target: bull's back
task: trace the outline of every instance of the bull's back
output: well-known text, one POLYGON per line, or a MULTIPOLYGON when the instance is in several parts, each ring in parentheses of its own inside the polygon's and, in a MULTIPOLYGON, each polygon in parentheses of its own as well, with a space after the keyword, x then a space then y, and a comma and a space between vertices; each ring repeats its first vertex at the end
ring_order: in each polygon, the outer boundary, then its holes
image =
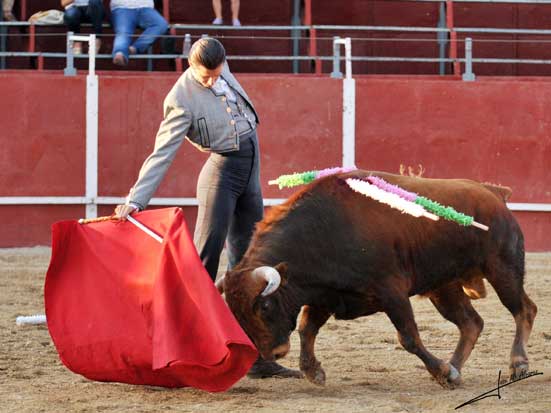
POLYGON ((298 265, 315 267, 335 289, 367 290, 381 279, 390 275, 400 274, 409 278, 412 286, 411 294, 422 293, 471 271, 483 267, 488 256, 501 250, 515 248, 508 239, 509 234, 521 232, 502 199, 481 184, 467 180, 450 180, 417 178, 381 173, 373 173, 391 183, 472 216, 476 221, 490 226, 489 232, 473 227, 467 227, 442 219, 436 222, 423 218, 416 218, 353 191, 345 182, 347 177, 364 178, 372 173, 366 171, 356 171, 351 173, 332 176, 316 182, 302 192, 293 202, 287 218, 285 233, 292 232, 291 240, 302 243, 307 257, 298 265))

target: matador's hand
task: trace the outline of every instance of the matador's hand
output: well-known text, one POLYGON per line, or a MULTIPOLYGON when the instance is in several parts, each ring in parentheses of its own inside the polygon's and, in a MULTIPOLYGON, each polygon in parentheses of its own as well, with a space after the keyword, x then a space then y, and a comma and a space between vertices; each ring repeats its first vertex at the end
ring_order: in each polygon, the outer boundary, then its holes
POLYGON ((115 209, 115 218, 125 221, 128 218, 126 217, 139 209, 135 206, 131 205, 118 205, 115 209))

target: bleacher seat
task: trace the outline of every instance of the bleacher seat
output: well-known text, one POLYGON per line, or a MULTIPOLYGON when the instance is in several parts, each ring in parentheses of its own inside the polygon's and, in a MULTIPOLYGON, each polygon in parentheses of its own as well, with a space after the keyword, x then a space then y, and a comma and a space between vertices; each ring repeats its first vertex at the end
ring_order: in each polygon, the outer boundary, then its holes
MULTIPOLYGON (((454 8, 455 27, 495 28, 512 29, 549 29, 551 25, 551 4, 509 4, 457 3, 454 8)), ((457 37, 461 40, 470 36, 473 40, 473 56, 480 58, 546 59, 551 59, 551 51, 548 43, 538 41, 539 39, 550 40, 550 36, 515 34, 475 33, 462 33, 457 37)), ((474 71, 479 75, 501 75, 505 76, 518 75, 551 75, 551 68, 547 65, 525 64, 506 64, 502 63, 490 64, 476 64, 474 71)), ((459 43, 459 55, 463 56, 463 44, 459 43)))
MULTIPOLYGON (((329 0, 314 0, 312 7, 312 24, 317 25, 385 26, 437 27, 439 16, 439 3, 425 2, 412 2, 381 0, 373 1, 350 1, 345 4, 329 0)), ((438 57, 438 47, 435 33, 370 31, 318 31, 318 36, 328 39, 318 41, 318 55, 332 55, 332 37, 337 35, 341 37, 351 37, 353 56, 438 57), (408 42, 398 41, 392 41, 392 39, 401 40, 413 40, 408 42), (432 40, 417 42, 413 39, 432 40), (383 40, 367 40, 368 39, 385 39, 383 40), (353 40, 360 38, 365 40, 353 40)), ((381 74, 388 73, 419 74, 433 74, 438 73, 438 63, 394 62, 354 62, 353 71, 357 73, 381 74)), ((332 63, 327 61, 322 64, 324 74, 332 71, 332 63)))
MULTIPOLYGON (((239 17, 242 25, 290 25, 293 11, 293 0, 279 0, 275 2, 272 0, 265 0, 245 1, 240 1, 240 10, 239 17)), ((211 0, 195 1, 179 1, 171 0, 169 8, 170 23, 191 24, 210 24, 214 17, 211 0)), ((224 22, 231 25, 231 9, 229 0, 222 0, 224 22)))
MULTIPOLYGON (((311 23, 315 25, 388 26, 437 27, 441 3, 436 2, 388 0, 352 0, 345 2, 330 0, 312 0, 311 23)), ((436 32, 329 30, 318 30, 316 34, 317 56, 332 56, 332 36, 352 37, 352 56, 415 57, 439 57, 439 49, 436 32)), ((230 30, 212 26, 204 29, 177 29, 172 32, 177 36, 164 38, 154 44, 153 53, 182 53, 184 35, 189 32, 195 40, 205 33, 222 39, 229 55, 292 56, 293 48, 290 31, 252 30, 230 30), (172 44, 168 51, 166 44, 172 44)), ((477 27, 543 29, 551 28, 551 4, 486 3, 454 2, 454 27, 477 27)), ((457 57, 464 57, 464 38, 470 37, 474 39, 473 54, 475 58, 504 58, 551 59, 551 47, 540 40, 549 40, 551 36, 539 36, 524 34, 458 33, 457 57)), ((243 25, 290 25, 292 21, 294 0, 258 0, 241 2, 240 19, 243 25)), ((155 6, 174 24, 210 24, 213 18, 212 4, 210 0, 155 0, 155 6)), ((409 62, 353 62, 353 73, 382 74, 438 74, 439 63, 409 62)), ((474 70, 477 75, 551 75, 551 65, 517 64, 474 64, 474 70)), ((36 26, 35 51, 64 52, 66 27, 61 26, 36 26)), ((292 71, 292 60, 231 60, 231 68, 236 72, 288 73, 292 71)), ((38 11, 61 8, 59 0, 21 0, 16 2, 14 12, 19 19, 22 9, 26 10, 25 19, 38 11)), ((9 28, 8 51, 29 51, 29 28, 13 28, 9 28)), ((113 65, 109 58, 97 60, 97 70, 146 70, 149 63, 144 59, 131 59, 129 66, 121 69, 113 65)), ((37 58, 11 58, 6 58, 9 68, 37 68, 37 58)), ((154 70, 175 70, 177 66, 174 59, 156 59, 151 61, 154 70)), ((110 54, 114 33, 110 27, 105 27, 101 54, 110 54)), ((298 52, 303 56, 308 55, 310 46, 309 31, 302 31, 298 52)), ((43 64, 44 69, 62 69, 65 64, 64 59, 45 58, 43 64)), ((312 73, 315 67, 313 59, 299 63, 300 73, 312 73)), ((230 0, 222 0, 225 23, 230 23, 230 0)), ((322 73, 332 72, 332 61, 326 60, 321 63, 322 73)), ((106 11, 105 24, 109 24, 109 0, 103 0, 106 11)), ((76 59, 76 66, 86 68, 87 62, 83 59, 76 59)), ((82 33, 90 33, 90 26, 83 26, 82 33)), ((447 64, 447 73, 451 73, 452 65, 447 64)))
MULTIPOLYGON (((228 55, 261 55, 288 56, 292 55, 292 43, 290 39, 280 40, 257 40, 263 37, 290 37, 289 31, 225 30, 212 25, 212 28, 197 30, 180 30, 176 32, 177 36, 183 36, 187 33, 191 33, 194 41, 204 33, 219 38, 224 44, 228 55)), ((281 0, 276 3, 270 0, 259 0, 255 1, 241 1, 239 17, 243 25, 290 25, 293 13, 293 0, 281 0)), ((170 1, 169 11, 170 23, 177 24, 210 24, 214 17, 211 1, 197 1, 192 5, 188 2, 170 1)), ((262 61, 232 60, 231 65, 232 70, 236 72, 278 72, 287 73, 291 71, 292 63, 288 61, 262 61)), ((222 0, 224 22, 229 25, 231 21, 231 9, 229 0, 222 0)), ((176 42, 176 51, 181 53, 183 45, 183 37, 177 37, 176 42)))
MULTIPOLYGON (((7 29, 8 38, 7 45, 7 52, 15 52, 26 51, 28 48, 28 39, 27 32, 25 28, 15 27, 11 27, 7 29)), ((28 57, 11 57, 5 60, 8 62, 8 68, 13 69, 27 69, 31 67, 32 63, 32 59, 28 57)))

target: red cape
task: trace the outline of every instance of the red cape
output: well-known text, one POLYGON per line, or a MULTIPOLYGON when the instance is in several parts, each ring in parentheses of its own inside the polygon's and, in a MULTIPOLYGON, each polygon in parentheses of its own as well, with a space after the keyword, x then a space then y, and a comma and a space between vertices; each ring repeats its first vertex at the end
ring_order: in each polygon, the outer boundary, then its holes
POLYGON ((226 390, 246 373, 257 358, 257 351, 221 297, 203 266, 189 235, 182 211, 178 208, 149 210, 132 216, 164 238, 162 245, 129 222, 108 221, 86 224, 70 221, 59 222, 53 225, 52 256, 45 283, 45 303, 48 328, 63 363, 72 371, 93 380, 173 387, 191 386, 213 392, 226 390))

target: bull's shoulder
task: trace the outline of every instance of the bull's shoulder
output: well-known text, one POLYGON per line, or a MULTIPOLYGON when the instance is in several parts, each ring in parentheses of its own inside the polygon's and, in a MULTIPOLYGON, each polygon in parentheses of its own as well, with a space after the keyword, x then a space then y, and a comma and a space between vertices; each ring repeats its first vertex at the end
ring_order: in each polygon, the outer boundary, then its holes
POLYGON ((272 228, 275 224, 282 220, 287 214, 291 207, 290 203, 288 201, 283 204, 275 206, 270 207, 267 211, 263 219, 256 224, 256 233, 260 233, 265 232, 272 228))
POLYGON ((262 233, 270 230, 279 222, 283 220, 293 208, 295 208, 302 198, 306 196, 310 193, 310 187, 313 185, 311 184, 304 187, 290 196, 284 203, 269 208, 266 212, 263 219, 256 224, 256 233, 262 233))

